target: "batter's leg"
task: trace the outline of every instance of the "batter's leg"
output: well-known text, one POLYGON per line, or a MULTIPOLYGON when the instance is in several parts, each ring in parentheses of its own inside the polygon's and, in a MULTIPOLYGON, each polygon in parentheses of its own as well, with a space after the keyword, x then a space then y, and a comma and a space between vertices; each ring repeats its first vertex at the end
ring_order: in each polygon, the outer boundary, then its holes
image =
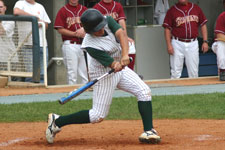
POLYGON ((46 130, 46 138, 49 143, 53 143, 55 136, 61 129, 64 126, 72 124, 96 123, 103 121, 103 120, 107 115, 109 111, 112 100, 112 95, 115 88, 120 79, 120 73, 116 74, 112 74, 108 76, 104 79, 99 81, 99 82, 94 85, 93 98, 93 106, 91 110, 85 110, 74 113, 69 115, 61 116, 54 114, 49 114, 48 121, 48 126, 46 130))
POLYGON ((122 70, 122 77, 117 87, 122 90, 130 93, 136 96, 138 100, 138 105, 139 111, 141 115, 143 120, 144 130, 147 131, 151 130, 153 128, 152 119, 152 115, 151 96, 151 91, 149 87, 142 81, 136 73, 129 68, 127 67, 126 66, 124 70, 122 70))
POLYGON ((91 110, 85 110, 74 113, 69 115, 63 116, 59 116, 55 121, 56 126, 60 128, 66 125, 73 124, 93 123, 99 122, 103 120, 107 115, 109 111, 110 106, 112 101, 112 96, 115 88, 120 79, 119 76, 121 75, 117 74, 116 76, 113 74, 112 74, 101 80, 94 85, 93 94, 93 105, 91 110))
POLYGON ((152 110, 151 95, 151 91, 149 87, 140 79, 138 75, 129 68, 127 67, 126 66, 124 70, 122 70, 122 76, 119 83, 118 84, 118 88, 128 92, 131 93, 137 97, 138 101, 138 107, 140 114, 141 115, 144 129, 144 131, 139 138, 140 142, 147 143, 159 143, 161 140, 160 136, 158 136, 156 131, 155 131, 153 127, 152 116, 152 110))
POLYGON ((93 104, 92 108, 89 113, 90 115, 90 122, 95 123, 102 121, 108 114, 112 100, 112 96, 115 89, 119 81, 120 81, 121 73, 117 72, 119 73, 114 74, 114 73, 109 75, 105 78, 96 83, 93 88, 93 104))

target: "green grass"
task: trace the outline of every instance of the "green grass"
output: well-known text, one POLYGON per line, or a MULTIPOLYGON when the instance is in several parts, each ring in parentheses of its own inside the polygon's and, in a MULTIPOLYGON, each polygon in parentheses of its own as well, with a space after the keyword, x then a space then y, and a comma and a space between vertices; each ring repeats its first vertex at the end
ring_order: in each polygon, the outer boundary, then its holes
MULTIPOLYGON (((225 119, 225 93, 214 93, 212 94, 203 94, 187 95, 179 96, 181 95, 171 96, 153 96, 153 118, 156 119, 225 119)), ((66 103, 68 104, 61 105, 57 102, 47 102, 31 103, 9 104, 0 104, 0 122, 21 122, 26 121, 30 122, 39 121, 46 121, 47 115, 48 113, 53 112, 62 115, 73 113, 85 109, 90 109, 92 104, 92 100, 83 100, 79 101, 73 101, 66 103)), ((114 98, 111 107, 108 117, 105 119, 122 120, 141 119, 138 111, 136 98, 132 97, 129 98, 114 98)))

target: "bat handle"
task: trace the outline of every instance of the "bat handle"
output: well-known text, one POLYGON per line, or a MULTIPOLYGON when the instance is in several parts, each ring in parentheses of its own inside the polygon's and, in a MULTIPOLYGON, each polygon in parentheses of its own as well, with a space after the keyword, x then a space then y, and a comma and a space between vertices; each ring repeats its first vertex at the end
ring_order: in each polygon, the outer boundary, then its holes
POLYGON ((112 69, 107 73, 109 74, 113 73, 115 70, 116 69, 112 69))

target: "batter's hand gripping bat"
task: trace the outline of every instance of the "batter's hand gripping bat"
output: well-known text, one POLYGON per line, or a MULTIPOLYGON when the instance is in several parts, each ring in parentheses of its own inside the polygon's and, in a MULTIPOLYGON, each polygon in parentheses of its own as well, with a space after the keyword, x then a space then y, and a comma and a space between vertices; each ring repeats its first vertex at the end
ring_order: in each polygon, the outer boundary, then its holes
MULTIPOLYGON (((59 102, 60 104, 64 104, 69 101, 76 97, 85 91, 89 88, 91 87, 97 82, 108 75, 114 72, 116 70, 112 69, 110 71, 106 73, 94 80, 89 82, 83 86, 78 89, 71 92, 68 96, 60 98, 59 102)), ((130 56, 130 61, 131 63, 132 59, 130 56)))

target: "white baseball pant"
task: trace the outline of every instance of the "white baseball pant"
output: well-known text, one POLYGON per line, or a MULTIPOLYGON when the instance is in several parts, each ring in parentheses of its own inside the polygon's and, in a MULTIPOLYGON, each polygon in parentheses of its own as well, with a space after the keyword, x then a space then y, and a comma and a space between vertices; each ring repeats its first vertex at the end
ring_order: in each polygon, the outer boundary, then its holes
MULTIPOLYGON (((112 100, 113 93, 116 87, 122 90, 130 93, 136 96, 139 102, 140 101, 151 101, 151 91, 149 87, 144 83, 136 73, 126 66, 122 71, 108 75, 107 77, 99 81, 94 85, 93 90, 93 103, 92 108, 89 112, 90 119, 91 123, 96 123, 102 121, 108 114, 112 100)), ((100 76, 96 74, 92 76, 91 77, 92 80, 100 76)))
POLYGON ((182 73, 184 60, 187 68, 189 78, 194 78, 198 77, 199 59, 199 49, 198 42, 197 40, 190 42, 185 42, 179 41, 175 39, 172 39, 172 45, 174 50, 174 54, 172 55, 170 55, 171 76, 172 80, 174 78, 180 78, 182 73))
POLYGON ((219 41, 215 42, 214 42, 212 46, 213 53, 214 52, 217 56, 217 65, 219 69, 225 69, 225 42, 219 41))
POLYGON ((68 84, 72 85, 77 83, 77 74, 79 74, 81 78, 81 83, 86 83, 88 82, 87 71, 84 55, 83 51, 81 49, 81 45, 79 44, 71 44, 70 41, 64 41, 63 45, 62 46, 62 50, 63 54, 64 64, 67 70, 67 80, 68 84))

